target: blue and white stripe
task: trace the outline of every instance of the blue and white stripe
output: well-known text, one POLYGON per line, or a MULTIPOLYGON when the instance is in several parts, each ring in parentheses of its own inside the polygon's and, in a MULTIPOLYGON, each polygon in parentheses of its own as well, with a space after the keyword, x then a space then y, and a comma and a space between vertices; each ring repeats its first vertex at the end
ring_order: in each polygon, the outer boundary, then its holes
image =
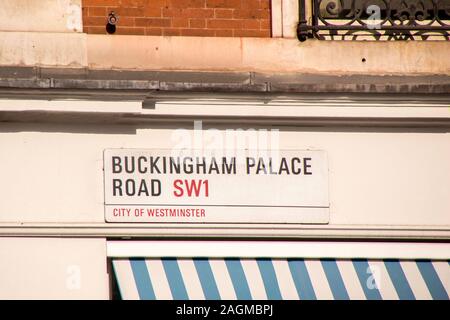
POLYGON ((318 299, 337 300, 378 300, 382 299, 393 300, 405 300, 426 299, 449 300, 450 292, 450 261, 411 260, 317 259, 214 259, 198 258, 190 259, 160 258, 131 258, 127 259, 113 259, 113 265, 123 299, 198 300, 314 300, 318 299))

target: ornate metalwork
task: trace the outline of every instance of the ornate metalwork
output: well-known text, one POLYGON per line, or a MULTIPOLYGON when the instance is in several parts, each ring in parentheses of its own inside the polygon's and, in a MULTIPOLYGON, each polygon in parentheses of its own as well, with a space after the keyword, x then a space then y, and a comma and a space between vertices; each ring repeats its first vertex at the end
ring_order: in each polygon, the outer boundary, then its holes
POLYGON ((359 39, 370 40, 450 40, 450 0, 304 0, 299 0, 299 22, 297 32, 300 41, 304 41, 309 38, 326 39, 355 40, 359 39), (307 1, 311 6, 307 9, 307 1), (307 11, 311 12, 307 15, 307 11))

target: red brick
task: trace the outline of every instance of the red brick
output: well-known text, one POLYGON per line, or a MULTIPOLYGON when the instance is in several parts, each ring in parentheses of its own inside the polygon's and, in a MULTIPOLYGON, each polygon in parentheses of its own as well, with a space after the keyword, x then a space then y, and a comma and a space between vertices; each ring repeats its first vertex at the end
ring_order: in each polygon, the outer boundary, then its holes
POLYGON ((271 18, 271 14, 270 10, 261 10, 257 11, 259 12, 259 17, 262 19, 269 19, 271 18))
POLYGON ((181 34, 181 29, 175 28, 166 28, 162 29, 162 35, 165 36, 180 36, 181 34))
POLYGON ((158 8, 156 7, 161 8, 165 6, 170 6, 170 0, 143 0, 143 2, 142 6, 149 7, 158 8))
POLYGON ((214 10, 212 9, 201 9, 189 8, 185 10, 188 17, 191 18, 213 18, 214 16, 214 10))
POLYGON ((145 30, 145 34, 148 35, 158 36, 162 35, 162 29, 160 28, 146 28, 145 30))
POLYGON ((234 30, 233 32, 233 36, 238 37, 270 37, 270 31, 266 30, 234 30))
POLYGON ((232 37, 233 35, 233 30, 231 29, 224 30, 218 29, 220 30, 215 30, 215 36, 220 37, 232 37))
POLYGON ((124 34, 168 35, 173 36, 179 35, 192 36, 219 36, 224 37, 237 36, 270 37, 270 0, 82 0, 83 6, 82 13, 85 33, 107 34, 105 28, 107 16, 110 11, 115 11, 119 17, 116 34, 124 34))
POLYGON ((265 20, 260 20, 260 28, 264 30, 268 30, 271 29, 271 21, 269 20, 263 19, 265 20))
POLYGON ((82 8, 82 16, 83 18, 89 15, 88 12, 89 9, 86 7, 87 8, 82 8))
POLYGON ((134 17, 143 17, 144 15, 144 7, 137 8, 131 7, 120 7, 115 10, 114 10, 119 16, 134 17))
POLYGON ((112 7, 106 7, 107 11, 108 14, 113 11, 116 13, 119 13, 117 12, 121 9, 120 8, 119 6, 114 7, 110 6, 112 7))
POLYGON ((264 19, 268 18, 265 11, 263 10, 253 10, 244 9, 240 10, 234 10, 233 13, 233 18, 236 19, 264 19))
POLYGON ((83 24, 86 26, 102 26, 106 25, 107 21, 107 18, 105 17, 85 17, 83 24))
POLYGON ((205 6, 205 0, 169 0, 168 3, 168 7, 175 8, 204 8, 205 6))
POLYGON ((214 16, 214 10, 212 9, 187 8, 183 9, 179 8, 164 8, 163 7, 162 12, 163 17, 169 18, 173 17, 182 18, 213 18, 214 16))
POLYGON ((117 26, 121 26, 134 27, 135 25, 135 18, 129 17, 119 17, 119 19, 117 25, 117 26))
POLYGON ((207 0, 206 5, 206 7, 211 8, 240 8, 241 4, 241 0, 207 0))
POLYGON ((207 21, 207 28, 216 29, 241 29, 242 27, 242 20, 219 19, 218 19, 211 19, 207 21))
POLYGON ((215 35, 215 31, 214 30, 202 29, 181 29, 181 35, 184 36, 213 36, 215 35))
POLYGON ((216 9, 214 10, 215 16, 215 18, 226 19, 231 19, 233 16, 233 9, 216 9))
POLYGON ((126 7, 136 7, 141 6, 146 2, 142 0, 120 0, 119 3, 120 1, 121 6, 126 7))
MULTIPOLYGON (((159 27, 171 27, 171 21, 170 19, 158 18, 135 18, 135 25, 139 27, 154 27, 158 28, 159 27)), ((119 22, 120 24, 120 19, 119 22)))
POLYGON ((187 18, 173 18, 171 19, 172 23, 172 27, 177 28, 185 28, 189 27, 189 19, 187 18))
POLYGON ((168 17, 166 18, 175 17, 187 17, 186 13, 181 9, 179 8, 173 9, 175 8, 163 8, 162 11, 162 17, 168 17))
POLYGON ((206 20, 204 19, 190 19, 189 22, 189 27, 194 28, 205 28, 206 26, 206 20))
POLYGON ((145 28, 127 27, 117 27, 115 34, 130 35, 145 35, 145 28))
POLYGON ((145 7, 144 10, 143 16, 146 17, 162 17, 162 11, 161 7, 145 7))
POLYGON ((92 17, 95 16, 99 16, 103 17, 107 16, 107 8, 105 7, 89 7, 88 10, 88 15, 92 17))
POLYGON ((269 0, 261 0, 260 3, 260 9, 265 10, 270 10, 271 6, 271 1, 269 0))
POLYGON ((246 10, 256 10, 260 9, 260 0, 241 0, 241 4, 240 8, 246 10))
POLYGON ((148 20, 148 18, 135 18, 135 26, 138 27, 143 27, 147 26, 148 20))
POLYGON ((143 0, 143 5, 147 7, 157 7, 161 8, 165 6, 169 6, 170 0, 143 0))
POLYGON ((256 19, 249 19, 247 20, 243 20, 243 29, 254 29, 259 30, 260 28, 260 21, 256 19))

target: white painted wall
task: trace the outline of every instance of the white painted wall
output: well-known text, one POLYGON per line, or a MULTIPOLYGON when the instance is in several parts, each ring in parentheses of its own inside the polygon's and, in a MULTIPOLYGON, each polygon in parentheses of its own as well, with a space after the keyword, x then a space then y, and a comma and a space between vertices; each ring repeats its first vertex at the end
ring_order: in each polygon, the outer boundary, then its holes
POLYGON ((82 32, 82 19, 81 0, 0 0, 0 31, 20 31, 43 32, 82 32))
MULTIPOLYGON (((441 226, 450 227, 450 147, 450 133, 444 130, 350 129, 345 130, 312 128, 280 127, 279 148, 284 149, 318 149, 327 151, 329 160, 330 228, 334 225, 441 226)), ((176 144, 172 140, 173 129, 162 124, 137 127, 126 125, 116 126, 104 124, 81 125, 71 124, 25 124, 3 123, 0 129, 0 175, 2 179, 0 186, 0 222, 71 222, 100 223, 104 222, 103 193, 103 150, 107 148, 171 148, 176 144)), ((204 139, 209 139, 208 135, 204 135, 204 139)))
POLYGON ((318 259, 330 258, 337 259, 401 259, 410 260, 417 259, 446 260, 450 259, 450 243, 391 242, 340 242, 336 241, 330 242, 320 241, 192 241, 107 241, 107 257, 122 258, 135 257, 158 258, 163 257, 188 258, 195 257, 218 258, 236 257, 255 258, 293 258, 318 259))
POLYGON ((106 239, 72 239, 50 238, 0 238, 0 299, 109 299, 109 287, 107 271, 106 239))

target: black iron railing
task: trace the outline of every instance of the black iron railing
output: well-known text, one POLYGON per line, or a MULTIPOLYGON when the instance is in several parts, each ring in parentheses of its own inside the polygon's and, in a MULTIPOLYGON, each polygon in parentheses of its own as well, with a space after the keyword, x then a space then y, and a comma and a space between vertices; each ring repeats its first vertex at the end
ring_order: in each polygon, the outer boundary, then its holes
POLYGON ((304 41, 309 38, 325 39, 356 40, 360 39, 367 40, 450 40, 450 0, 299 0, 299 22, 297 32, 300 41, 304 41))

